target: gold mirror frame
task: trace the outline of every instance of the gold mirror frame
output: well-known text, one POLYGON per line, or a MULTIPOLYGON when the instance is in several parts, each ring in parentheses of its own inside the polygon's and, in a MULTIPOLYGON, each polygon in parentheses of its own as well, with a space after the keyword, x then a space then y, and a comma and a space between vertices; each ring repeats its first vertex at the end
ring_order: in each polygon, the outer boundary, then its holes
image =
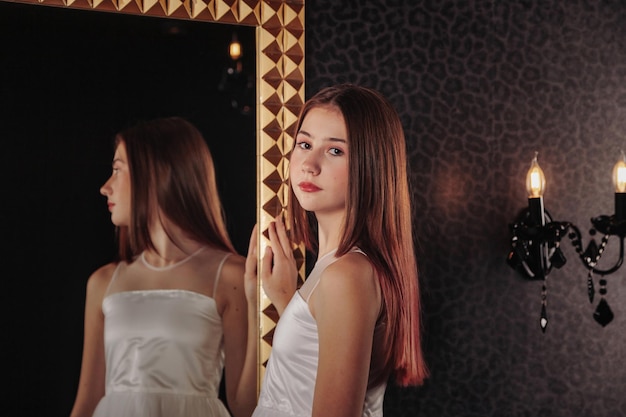
MULTIPOLYGON (((267 226, 286 205, 289 193, 286 182, 288 170, 286 157, 293 144, 292 132, 304 100, 304 0, 182 0, 1 0, 37 5, 45 5, 135 15, 142 15, 256 27, 256 94, 257 116, 256 140, 257 158, 257 201, 256 213, 261 247, 267 245, 267 226)), ((259 295, 259 355, 258 360, 259 376, 259 387, 270 352, 272 336, 278 318, 274 308, 260 288, 259 295)), ((295 257, 300 261, 302 278, 304 263, 304 249, 298 246, 295 257)))

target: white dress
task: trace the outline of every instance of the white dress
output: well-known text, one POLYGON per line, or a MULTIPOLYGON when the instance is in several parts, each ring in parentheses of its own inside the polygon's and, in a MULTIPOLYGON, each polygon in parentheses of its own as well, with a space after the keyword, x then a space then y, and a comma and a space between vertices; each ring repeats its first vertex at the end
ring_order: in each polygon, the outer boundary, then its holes
MULTIPOLYGON (((319 282, 320 275, 328 266, 338 259, 334 257, 336 249, 319 258, 300 290, 295 293, 281 316, 274 333, 271 353, 267 365, 257 406, 252 417, 310 417, 312 413, 313 398, 318 364, 319 342, 316 322, 309 309, 307 301, 319 282)), ((379 417, 383 415, 383 402, 386 383, 367 390, 362 417, 379 417)))
MULTIPOLYGON (((106 393, 99 403, 93 417, 226 417, 230 415, 218 396, 224 363, 222 322, 214 299, 200 293, 177 289, 154 289, 150 290, 123 291, 107 294, 102 305, 105 321, 106 393)), ((147 265, 142 256, 130 264, 120 263, 115 271, 109 289, 116 280, 123 280, 129 276, 169 274, 176 278, 180 274, 194 273, 189 261, 194 255, 171 267, 157 268, 147 265)), ((214 271, 216 284, 226 254, 214 271)))

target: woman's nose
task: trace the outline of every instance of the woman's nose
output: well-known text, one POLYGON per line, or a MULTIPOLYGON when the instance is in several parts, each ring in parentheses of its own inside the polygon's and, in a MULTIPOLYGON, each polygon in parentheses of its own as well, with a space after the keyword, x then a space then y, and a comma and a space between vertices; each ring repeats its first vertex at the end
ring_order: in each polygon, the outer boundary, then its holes
POLYGON ((319 163, 317 160, 316 156, 311 153, 311 154, 306 157, 303 161, 302 166, 302 171, 308 173, 312 173, 310 174, 316 175, 318 174, 320 169, 319 167, 319 163))
POLYGON ((110 179, 109 179, 102 185, 100 189, 100 193, 104 196, 106 196, 110 195, 110 188, 109 183, 110 179))

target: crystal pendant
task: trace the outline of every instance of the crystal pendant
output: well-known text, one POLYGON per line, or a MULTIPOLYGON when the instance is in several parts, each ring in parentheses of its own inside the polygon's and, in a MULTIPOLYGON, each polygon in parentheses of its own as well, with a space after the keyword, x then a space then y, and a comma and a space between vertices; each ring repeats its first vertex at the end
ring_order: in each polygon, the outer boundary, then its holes
POLYGON ((600 324, 604 327, 612 321, 614 317, 614 315, 610 307, 604 298, 602 298, 593 314, 593 318, 600 324))
POLYGON ((540 324, 542 332, 545 333, 547 325, 548 325, 548 321, 545 304, 542 305, 541 313, 540 324))
POLYGON ((589 266, 593 266, 592 264, 596 262, 597 262, 600 253, 599 250, 598 246, 594 239, 591 239, 586 250, 585 251, 582 255, 589 266))

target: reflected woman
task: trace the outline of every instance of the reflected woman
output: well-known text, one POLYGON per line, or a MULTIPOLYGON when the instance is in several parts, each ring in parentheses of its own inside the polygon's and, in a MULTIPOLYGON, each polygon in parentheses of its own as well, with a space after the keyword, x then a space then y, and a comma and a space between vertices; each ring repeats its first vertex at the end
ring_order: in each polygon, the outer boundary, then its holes
POLYGON ((220 383, 224 370, 227 404, 234 417, 250 416, 256 402, 256 332, 255 281, 244 282, 244 258, 235 253, 226 230, 216 184, 211 154, 200 132, 190 123, 180 118, 166 118, 141 123, 116 135, 112 174, 100 191, 106 198, 112 222, 117 228, 119 261, 104 266, 92 273, 87 285, 83 355, 79 386, 71 417, 163 417, 230 416, 229 412, 218 397, 220 383))

